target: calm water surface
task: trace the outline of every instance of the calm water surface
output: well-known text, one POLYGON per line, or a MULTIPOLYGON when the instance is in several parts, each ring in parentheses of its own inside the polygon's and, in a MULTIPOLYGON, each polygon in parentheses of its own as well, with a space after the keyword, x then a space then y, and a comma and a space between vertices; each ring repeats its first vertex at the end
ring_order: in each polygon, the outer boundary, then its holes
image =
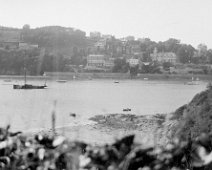
MULTIPOLYGON (((9 123, 12 124, 13 129, 24 130, 25 131, 51 127, 51 114, 54 109, 56 113, 56 123, 58 127, 64 126, 85 124, 89 122, 88 118, 96 114, 113 113, 123 113, 123 108, 131 108, 132 111, 127 113, 139 114, 139 115, 159 113, 168 113, 173 111, 180 106, 189 102, 196 93, 200 92, 206 88, 206 83, 202 83, 199 85, 186 85, 182 82, 152 81, 126 80, 121 80, 118 84, 111 80, 69 81, 65 83, 59 83, 55 81, 48 81, 48 89, 40 90, 13 90, 12 85, 13 82, 7 83, 0 79, 0 125, 4 126, 9 123), (77 114, 76 118, 71 117, 69 113, 75 113, 77 114), (56 107, 54 107, 54 101, 56 101, 56 107)), ((32 81, 29 83, 39 84, 43 84, 42 81, 32 81)))

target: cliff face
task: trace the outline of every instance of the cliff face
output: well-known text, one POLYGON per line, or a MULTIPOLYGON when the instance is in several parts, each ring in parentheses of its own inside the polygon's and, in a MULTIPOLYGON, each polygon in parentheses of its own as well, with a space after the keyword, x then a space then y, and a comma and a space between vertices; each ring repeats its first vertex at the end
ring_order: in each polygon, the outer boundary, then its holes
POLYGON ((176 136, 183 138, 188 138, 186 137, 190 136, 193 138, 201 134, 202 133, 211 133, 212 131, 212 88, 208 87, 206 90, 200 93, 195 96, 194 97, 189 104, 183 106, 176 110, 172 115, 170 119, 171 121, 175 121, 175 125, 172 128, 172 135, 178 135, 176 136))

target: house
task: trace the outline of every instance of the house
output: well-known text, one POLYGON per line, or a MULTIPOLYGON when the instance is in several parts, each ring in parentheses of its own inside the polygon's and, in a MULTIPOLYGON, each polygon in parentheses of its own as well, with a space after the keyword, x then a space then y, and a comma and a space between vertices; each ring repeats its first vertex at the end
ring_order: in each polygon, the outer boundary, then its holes
POLYGON ((147 66, 148 66, 152 63, 148 62, 142 62, 142 65, 147 66))
POLYGON ((19 42, 19 48, 21 49, 25 49, 25 50, 38 48, 38 45, 36 44, 30 44, 23 42, 19 42))
POLYGON ((18 29, 3 27, 0 26, 0 42, 9 41, 20 41, 21 35, 21 31, 18 29))
POLYGON ((29 44, 21 41, 15 40, 13 41, 1 41, 0 44, 0 48, 7 49, 7 50, 22 49, 27 50, 31 49, 38 48, 38 45, 36 44, 32 45, 34 44, 29 44))
POLYGON ((98 54, 92 54, 87 56, 87 66, 84 68, 87 70, 105 71, 112 70, 112 69, 114 66, 115 65, 114 62, 115 59, 104 55, 98 54))
POLYGON ((105 60, 104 67, 110 69, 112 69, 114 66, 115 65, 114 62, 115 59, 113 58, 106 58, 105 60))
POLYGON ((131 48, 131 50, 134 55, 137 54, 141 53, 141 49, 139 44, 133 44, 131 48))
POLYGON ((138 65, 139 65, 140 61, 139 63, 139 59, 130 58, 129 60, 128 58, 126 62, 130 64, 129 65, 130 67, 134 67, 138 65))
POLYGON ((102 50, 104 50, 106 47, 106 40, 102 39, 98 41, 94 44, 94 45, 97 50, 97 51, 102 50))
POLYGON ((1 41, 0 44, 0 48, 9 49, 7 50, 12 49, 18 49, 19 47, 19 41, 1 41))
POLYGON ((108 34, 104 34, 103 33, 102 38, 106 40, 110 40, 113 36, 108 34))
POLYGON ((97 39, 101 38, 101 33, 96 31, 92 32, 90 32, 90 38, 91 38, 94 39, 92 38, 96 39, 97 37, 97 39))
POLYGON ((19 48, 20 36, 20 30, 12 28, 0 27, 0 48, 6 49, 10 50, 8 49, 17 49, 19 48))
POLYGON ((87 56, 87 66, 90 67, 104 67, 105 63, 105 56, 100 54, 91 54, 87 56))
POLYGON ((152 60, 152 61, 156 61, 160 63, 169 62, 173 64, 176 64, 178 62, 178 58, 176 54, 172 52, 159 52, 158 54, 157 50, 154 50, 154 53, 150 54, 150 56, 152 60))

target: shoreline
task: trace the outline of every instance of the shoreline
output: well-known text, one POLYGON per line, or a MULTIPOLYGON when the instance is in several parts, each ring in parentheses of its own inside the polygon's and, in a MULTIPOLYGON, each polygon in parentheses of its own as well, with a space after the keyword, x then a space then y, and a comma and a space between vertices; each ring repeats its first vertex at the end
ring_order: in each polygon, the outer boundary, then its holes
MULTIPOLYGON (((35 76, 29 75, 28 74, 27 79, 32 80, 58 80, 58 79, 65 80, 90 80, 95 79, 93 80, 103 79, 122 80, 146 80, 144 81, 153 80, 173 81, 191 81, 192 76, 199 79, 200 81, 204 81, 209 82, 207 81, 212 81, 212 76, 210 75, 196 74, 198 75, 186 74, 139 74, 135 77, 131 78, 129 73, 76 73, 78 74, 67 72, 49 72, 45 74, 47 75, 45 76, 35 76)), ((21 75, 0 75, 0 79, 21 80, 25 76, 21 75)))
MULTIPOLYGON (((166 144, 168 141, 168 136, 166 136, 168 129, 166 125, 169 121, 167 120, 168 114, 141 115, 127 114, 116 113, 114 114, 97 115, 90 118, 89 120, 93 121, 95 123, 83 125, 76 125, 56 128, 56 132, 58 135, 62 135, 74 141, 81 141, 89 143, 95 145, 101 145, 110 144, 121 138, 125 136, 135 134, 135 141, 138 143, 144 144, 145 146, 162 145, 166 144)), ((51 129, 47 129, 32 133, 28 132, 27 134, 31 135, 40 133, 49 135, 53 132, 51 129)))

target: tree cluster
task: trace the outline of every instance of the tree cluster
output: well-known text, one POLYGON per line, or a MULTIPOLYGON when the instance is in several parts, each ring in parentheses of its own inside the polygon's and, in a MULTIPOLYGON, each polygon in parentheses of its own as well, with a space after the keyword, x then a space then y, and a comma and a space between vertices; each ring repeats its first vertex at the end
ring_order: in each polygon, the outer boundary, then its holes
POLYGON ((41 75, 46 71, 65 71, 68 69, 67 66, 70 62, 68 58, 67 58, 62 55, 57 55, 57 56, 52 54, 46 53, 42 55, 41 56, 40 49, 34 49, 32 50, 9 50, 11 51, 4 50, 0 50, 0 74, 7 75, 24 75, 24 71, 25 67, 26 69, 27 74, 32 75, 41 75))
POLYGON ((65 55, 69 55, 69 56, 73 54, 73 47, 77 47, 79 48, 86 47, 87 43, 85 32, 79 30, 75 30, 72 28, 68 28, 57 26, 51 26, 38 28, 32 29, 31 30, 29 26, 25 25, 21 32, 21 36, 22 40, 23 41, 30 44, 38 44, 39 47, 42 47, 51 51, 52 52, 53 51, 61 53, 65 55))

